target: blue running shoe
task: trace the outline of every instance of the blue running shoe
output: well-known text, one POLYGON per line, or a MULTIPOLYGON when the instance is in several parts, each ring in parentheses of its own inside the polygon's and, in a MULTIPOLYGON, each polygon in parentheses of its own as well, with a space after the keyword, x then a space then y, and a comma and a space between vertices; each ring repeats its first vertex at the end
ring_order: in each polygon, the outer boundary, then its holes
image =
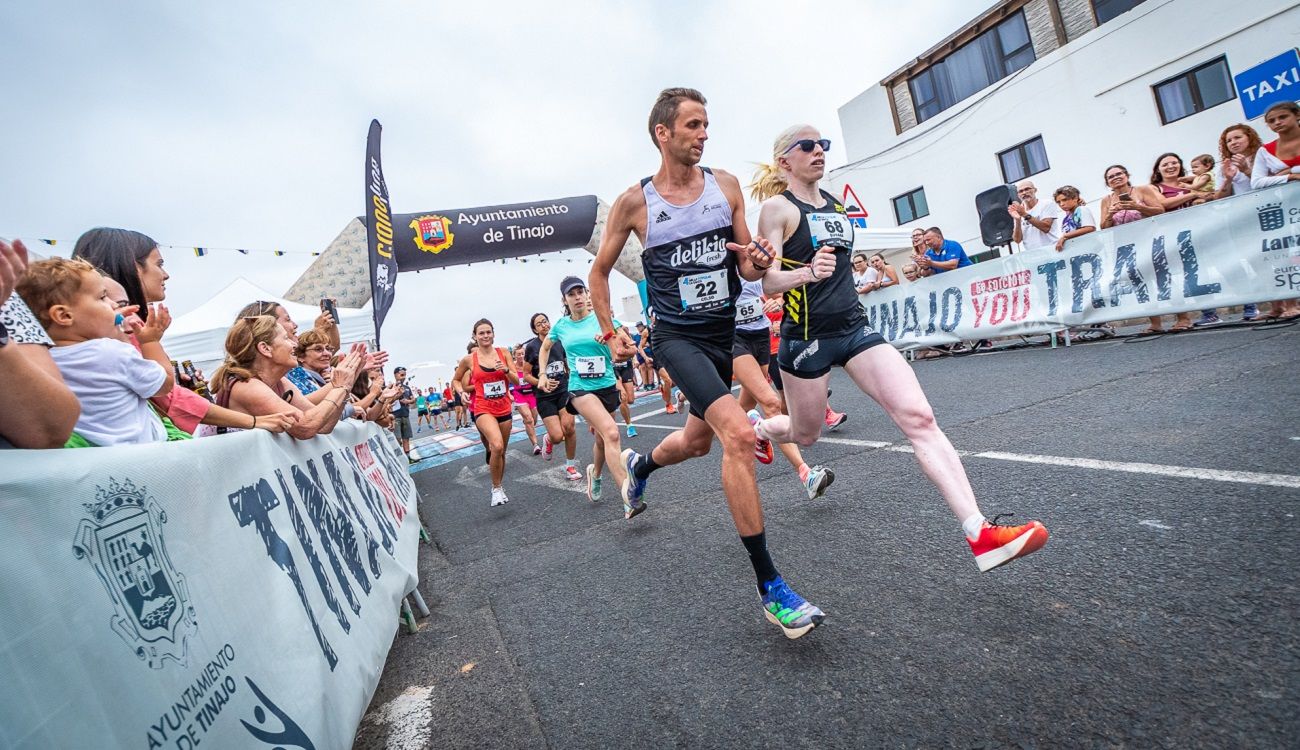
POLYGON ((637 431, 634 426, 630 425, 626 425, 626 437, 631 438, 637 437, 637 431))
POLYGON ((637 479, 635 473, 635 467, 642 457, 632 449, 625 449, 621 455, 626 470, 627 476, 621 488, 626 520, 645 511, 646 505, 642 498, 648 480, 637 479))
POLYGON ((599 500, 601 493, 601 477, 595 474, 595 464, 587 464, 587 497, 593 503, 599 500))
POLYGON ((797 639, 824 621, 826 616, 820 609, 808 602, 789 587, 779 575, 763 585, 761 599, 766 619, 782 628, 786 638, 797 639))

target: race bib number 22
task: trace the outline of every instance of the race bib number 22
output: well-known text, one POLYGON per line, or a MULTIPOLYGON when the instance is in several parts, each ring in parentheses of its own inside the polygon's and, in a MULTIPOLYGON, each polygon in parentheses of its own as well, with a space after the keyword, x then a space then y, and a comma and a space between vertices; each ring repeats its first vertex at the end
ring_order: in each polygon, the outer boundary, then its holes
POLYGON ((708 272, 678 277, 678 282, 683 311, 701 311, 724 307, 730 304, 730 293, 726 268, 708 272))

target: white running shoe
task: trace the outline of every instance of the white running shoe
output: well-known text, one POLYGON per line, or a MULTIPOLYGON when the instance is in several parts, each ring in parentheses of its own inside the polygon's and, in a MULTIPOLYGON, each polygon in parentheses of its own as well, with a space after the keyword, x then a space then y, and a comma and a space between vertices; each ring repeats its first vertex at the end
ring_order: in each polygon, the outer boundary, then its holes
POLYGON ((494 507, 505 504, 509 501, 509 499, 502 488, 498 487, 493 487, 491 493, 491 499, 490 506, 494 507))
POLYGON ((582 481, 583 476, 576 466, 571 465, 567 465, 564 470, 567 479, 573 481, 582 481))
POLYGON ((553 456, 553 445, 549 437, 549 434, 545 434, 543 444, 543 453, 545 461, 551 461, 553 456))
POLYGON ((819 465, 811 468, 804 486, 810 500, 816 499, 824 494, 826 489, 833 483, 835 476, 832 470, 819 465))

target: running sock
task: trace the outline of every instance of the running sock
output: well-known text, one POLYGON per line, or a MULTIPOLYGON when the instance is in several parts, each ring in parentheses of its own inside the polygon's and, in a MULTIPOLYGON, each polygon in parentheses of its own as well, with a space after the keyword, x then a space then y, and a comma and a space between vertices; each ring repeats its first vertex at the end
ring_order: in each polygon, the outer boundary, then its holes
POLYGON ((798 469, 798 474, 801 481, 806 482, 808 478, 810 471, 810 467, 806 463, 802 463, 798 469))
POLYGON ((636 464, 633 471, 636 479, 641 480, 647 479, 651 473, 662 467, 655 462, 651 451, 650 453, 642 455, 640 459, 636 464))
POLYGON ((755 535, 740 537, 746 549, 755 572, 760 593, 764 590, 762 585, 777 577, 778 573, 770 557, 766 544, 765 532, 761 532, 755 535))
POLYGON ((962 523, 963 530, 968 539, 972 541, 978 539, 980 531, 986 519, 982 514, 976 513, 965 519, 962 523))
POLYGON ((566 468, 567 467, 574 467, 576 466, 575 459, 567 459, 565 463, 566 468))

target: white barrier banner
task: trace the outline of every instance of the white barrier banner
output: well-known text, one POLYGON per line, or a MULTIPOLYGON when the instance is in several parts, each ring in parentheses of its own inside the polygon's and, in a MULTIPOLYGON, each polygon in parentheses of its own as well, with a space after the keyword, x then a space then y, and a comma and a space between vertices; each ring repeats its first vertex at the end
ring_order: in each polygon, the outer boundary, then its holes
POLYGON ((390 434, 372 425, 340 424, 331 435, 300 441, 259 431, 160 445, 49 451, 0 450, 0 748, 164 748, 178 750, 225 748, 349 748, 377 683, 396 630, 401 597, 415 587, 418 538, 417 496, 404 457, 390 434))
POLYGON ((860 296, 872 327, 900 349, 1006 336, 1043 333, 1073 326, 1300 297, 1300 185, 1291 185, 1258 191, 1083 235, 1067 241, 1063 252, 1041 248, 860 296))

